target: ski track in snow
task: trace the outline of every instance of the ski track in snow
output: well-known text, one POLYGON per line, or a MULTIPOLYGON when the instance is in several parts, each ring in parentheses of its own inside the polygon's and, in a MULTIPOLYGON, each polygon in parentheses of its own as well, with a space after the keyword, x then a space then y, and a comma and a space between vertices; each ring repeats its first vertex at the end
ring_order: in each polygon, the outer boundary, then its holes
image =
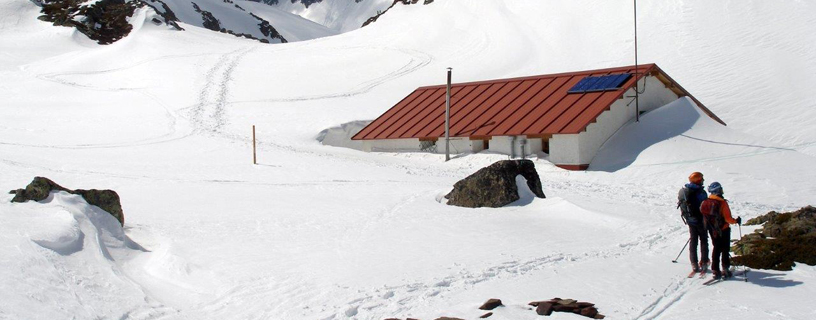
MULTIPOLYGON (((36 148, 61 149, 92 149, 123 148, 158 144, 185 139, 194 133, 188 130, 181 130, 179 122, 179 116, 174 109, 155 95, 149 92, 147 88, 131 88, 127 87, 111 88, 85 85, 63 79, 66 77, 78 75, 97 76, 113 73, 130 69, 150 63, 162 60, 210 56, 214 53, 206 53, 204 54, 170 55, 143 60, 136 63, 121 67, 95 71, 34 74, 35 78, 46 81, 77 88, 96 91, 126 91, 140 94, 152 100, 158 105, 164 109, 165 116, 168 121, 168 127, 167 131, 157 136, 151 137, 130 142, 94 144, 56 145, 13 143, 0 141, 0 145, 6 145, 36 148)), ((26 67, 20 67, 25 71, 26 67)))
POLYGON ((241 58, 252 49, 241 48, 221 56, 205 74, 205 83, 200 92, 197 103, 190 112, 190 120, 195 128, 196 133, 217 133, 227 120, 224 118, 226 97, 229 93, 229 84, 232 79, 231 75, 241 58))
POLYGON ((231 101, 235 104, 242 103, 273 102, 295 102, 349 97, 367 93, 378 86, 421 69, 433 62, 433 57, 426 53, 420 51, 401 48, 383 47, 368 47, 361 46, 357 47, 344 47, 336 49, 372 49, 395 52, 412 57, 405 65, 385 75, 365 81, 357 85, 351 90, 342 92, 327 94, 281 98, 250 100, 231 101))

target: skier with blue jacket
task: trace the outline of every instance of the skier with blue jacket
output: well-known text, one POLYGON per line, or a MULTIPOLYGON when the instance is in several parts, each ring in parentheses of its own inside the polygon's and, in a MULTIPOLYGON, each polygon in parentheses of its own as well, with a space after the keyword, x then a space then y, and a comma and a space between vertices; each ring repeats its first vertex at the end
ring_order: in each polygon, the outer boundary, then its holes
POLYGON ((708 198, 703 185, 704 181, 703 174, 699 172, 694 172, 689 177, 689 183, 684 186, 678 193, 678 206, 681 210, 681 215, 684 221, 689 226, 690 242, 690 260, 692 268, 692 274, 698 272, 704 272, 710 264, 709 256, 708 237, 700 210, 700 206, 704 200, 708 198), (698 242, 699 244, 702 260, 698 261, 698 242))

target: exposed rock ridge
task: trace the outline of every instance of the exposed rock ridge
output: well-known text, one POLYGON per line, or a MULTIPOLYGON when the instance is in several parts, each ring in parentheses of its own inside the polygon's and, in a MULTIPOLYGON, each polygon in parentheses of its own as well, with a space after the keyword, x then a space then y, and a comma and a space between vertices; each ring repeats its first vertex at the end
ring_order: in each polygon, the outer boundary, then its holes
POLYGON ((792 212, 779 213, 772 211, 767 214, 747 221, 745 225, 757 225, 762 223, 763 227, 750 234, 747 234, 734 244, 732 251, 740 256, 733 257, 732 263, 758 269, 791 270, 795 263, 804 263, 812 266, 816 264, 816 209, 812 206, 807 206, 792 212))
POLYGON ((124 223, 124 215, 121 206, 120 198, 116 192, 112 190, 102 190, 92 189, 88 190, 80 189, 72 190, 63 187, 49 179, 42 177, 36 177, 23 189, 12 190, 8 193, 15 195, 10 202, 26 202, 30 200, 39 202, 46 199, 49 195, 51 191, 63 191, 82 196, 88 204, 94 205, 109 213, 120 222, 123 227, 124 223))
MULTIPOLYGON (((378 11, 376 15, 371 17, 364 22, 361 27, 364 27, 376 21, 383 15, 387 12, 397 4, 400 3, 404 5, 410 5, 415 4, 419 2, 419 0, 395 0, 389 7, 382 11, 378 11)), ((423 0, 423 5, 427 5, 434 2, 434 0, 423 0)))

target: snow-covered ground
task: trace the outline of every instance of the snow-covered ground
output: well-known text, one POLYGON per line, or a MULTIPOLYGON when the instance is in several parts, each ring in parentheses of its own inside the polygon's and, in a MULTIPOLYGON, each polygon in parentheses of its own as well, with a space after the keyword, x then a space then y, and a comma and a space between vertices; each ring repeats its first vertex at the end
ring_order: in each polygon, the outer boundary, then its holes
MULTIPOLYGON (((629 124, 606 144, 588 172, 563 171, 543 159, 535 159, 547 199, 531 199, 500 209, 470 209, 447 206, 439 201, 457 180, 505 156, 485 153, 461 155, 446 163, 440 155, 372 153, 322 145, 315 139, 320 131, 348 122, 375 118, 418 86, 442 83, 449 65, 457 82, 632 64, 631 8, 629 1, 439 0, 427 6, 398 6, 367 28, 308 41, 268 45, 190 26, 183 32, 140 22, 126 39, 101 47, 72 30, 36 20, 39 9, 28 0, 0 1, 0 191, 22 187, 39 174, 70 188, 109 188, 120 193, 127 222, 123 235, 108 218, 73 195, 56 193, 43 203, 10 204, 11 194, 0 197, 0 319, 377 319, 392 317, 431 319, 444 315, 471 319, 484 313, 475 308, 489 298, 501 298, 505 304, 491 319, 538 319, 525 305, 530 301, 562 297, 594 302, 611 319, 807 319, 816 317, 809 305, 816 290, 816 268, 800 264, 791 272, 753 270, 748 283, 733 281, 706 288, 700 279, 687 279, 688 263, 671 264, 687 237, 673 199, 691 171, 703 171, 708 182, 721 181, 735 214, 747 217, 814 204, 816 187, 816 107, 809 84, 816 82, 816 5, 806 1, 654 1, 639 4, 640 61, 655 62, 729 124, 721 127, 681 100, 643 116, 640 123, 629 124), (251 125, 257 125, 259 165, 251 165, 251 125)), ((570 314, 554 314, 555 319, 577 318, 570 314)))

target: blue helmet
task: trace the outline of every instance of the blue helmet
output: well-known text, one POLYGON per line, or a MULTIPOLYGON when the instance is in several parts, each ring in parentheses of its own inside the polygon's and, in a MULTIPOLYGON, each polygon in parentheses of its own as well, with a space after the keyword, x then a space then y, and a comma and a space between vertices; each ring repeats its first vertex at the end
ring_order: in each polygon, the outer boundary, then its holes
POLYGON ((714 182, 710 184, 708 188, 708 192, 712 194, 722 195, 723 193, 723 189, 720 183, 718 182, 714 182))

